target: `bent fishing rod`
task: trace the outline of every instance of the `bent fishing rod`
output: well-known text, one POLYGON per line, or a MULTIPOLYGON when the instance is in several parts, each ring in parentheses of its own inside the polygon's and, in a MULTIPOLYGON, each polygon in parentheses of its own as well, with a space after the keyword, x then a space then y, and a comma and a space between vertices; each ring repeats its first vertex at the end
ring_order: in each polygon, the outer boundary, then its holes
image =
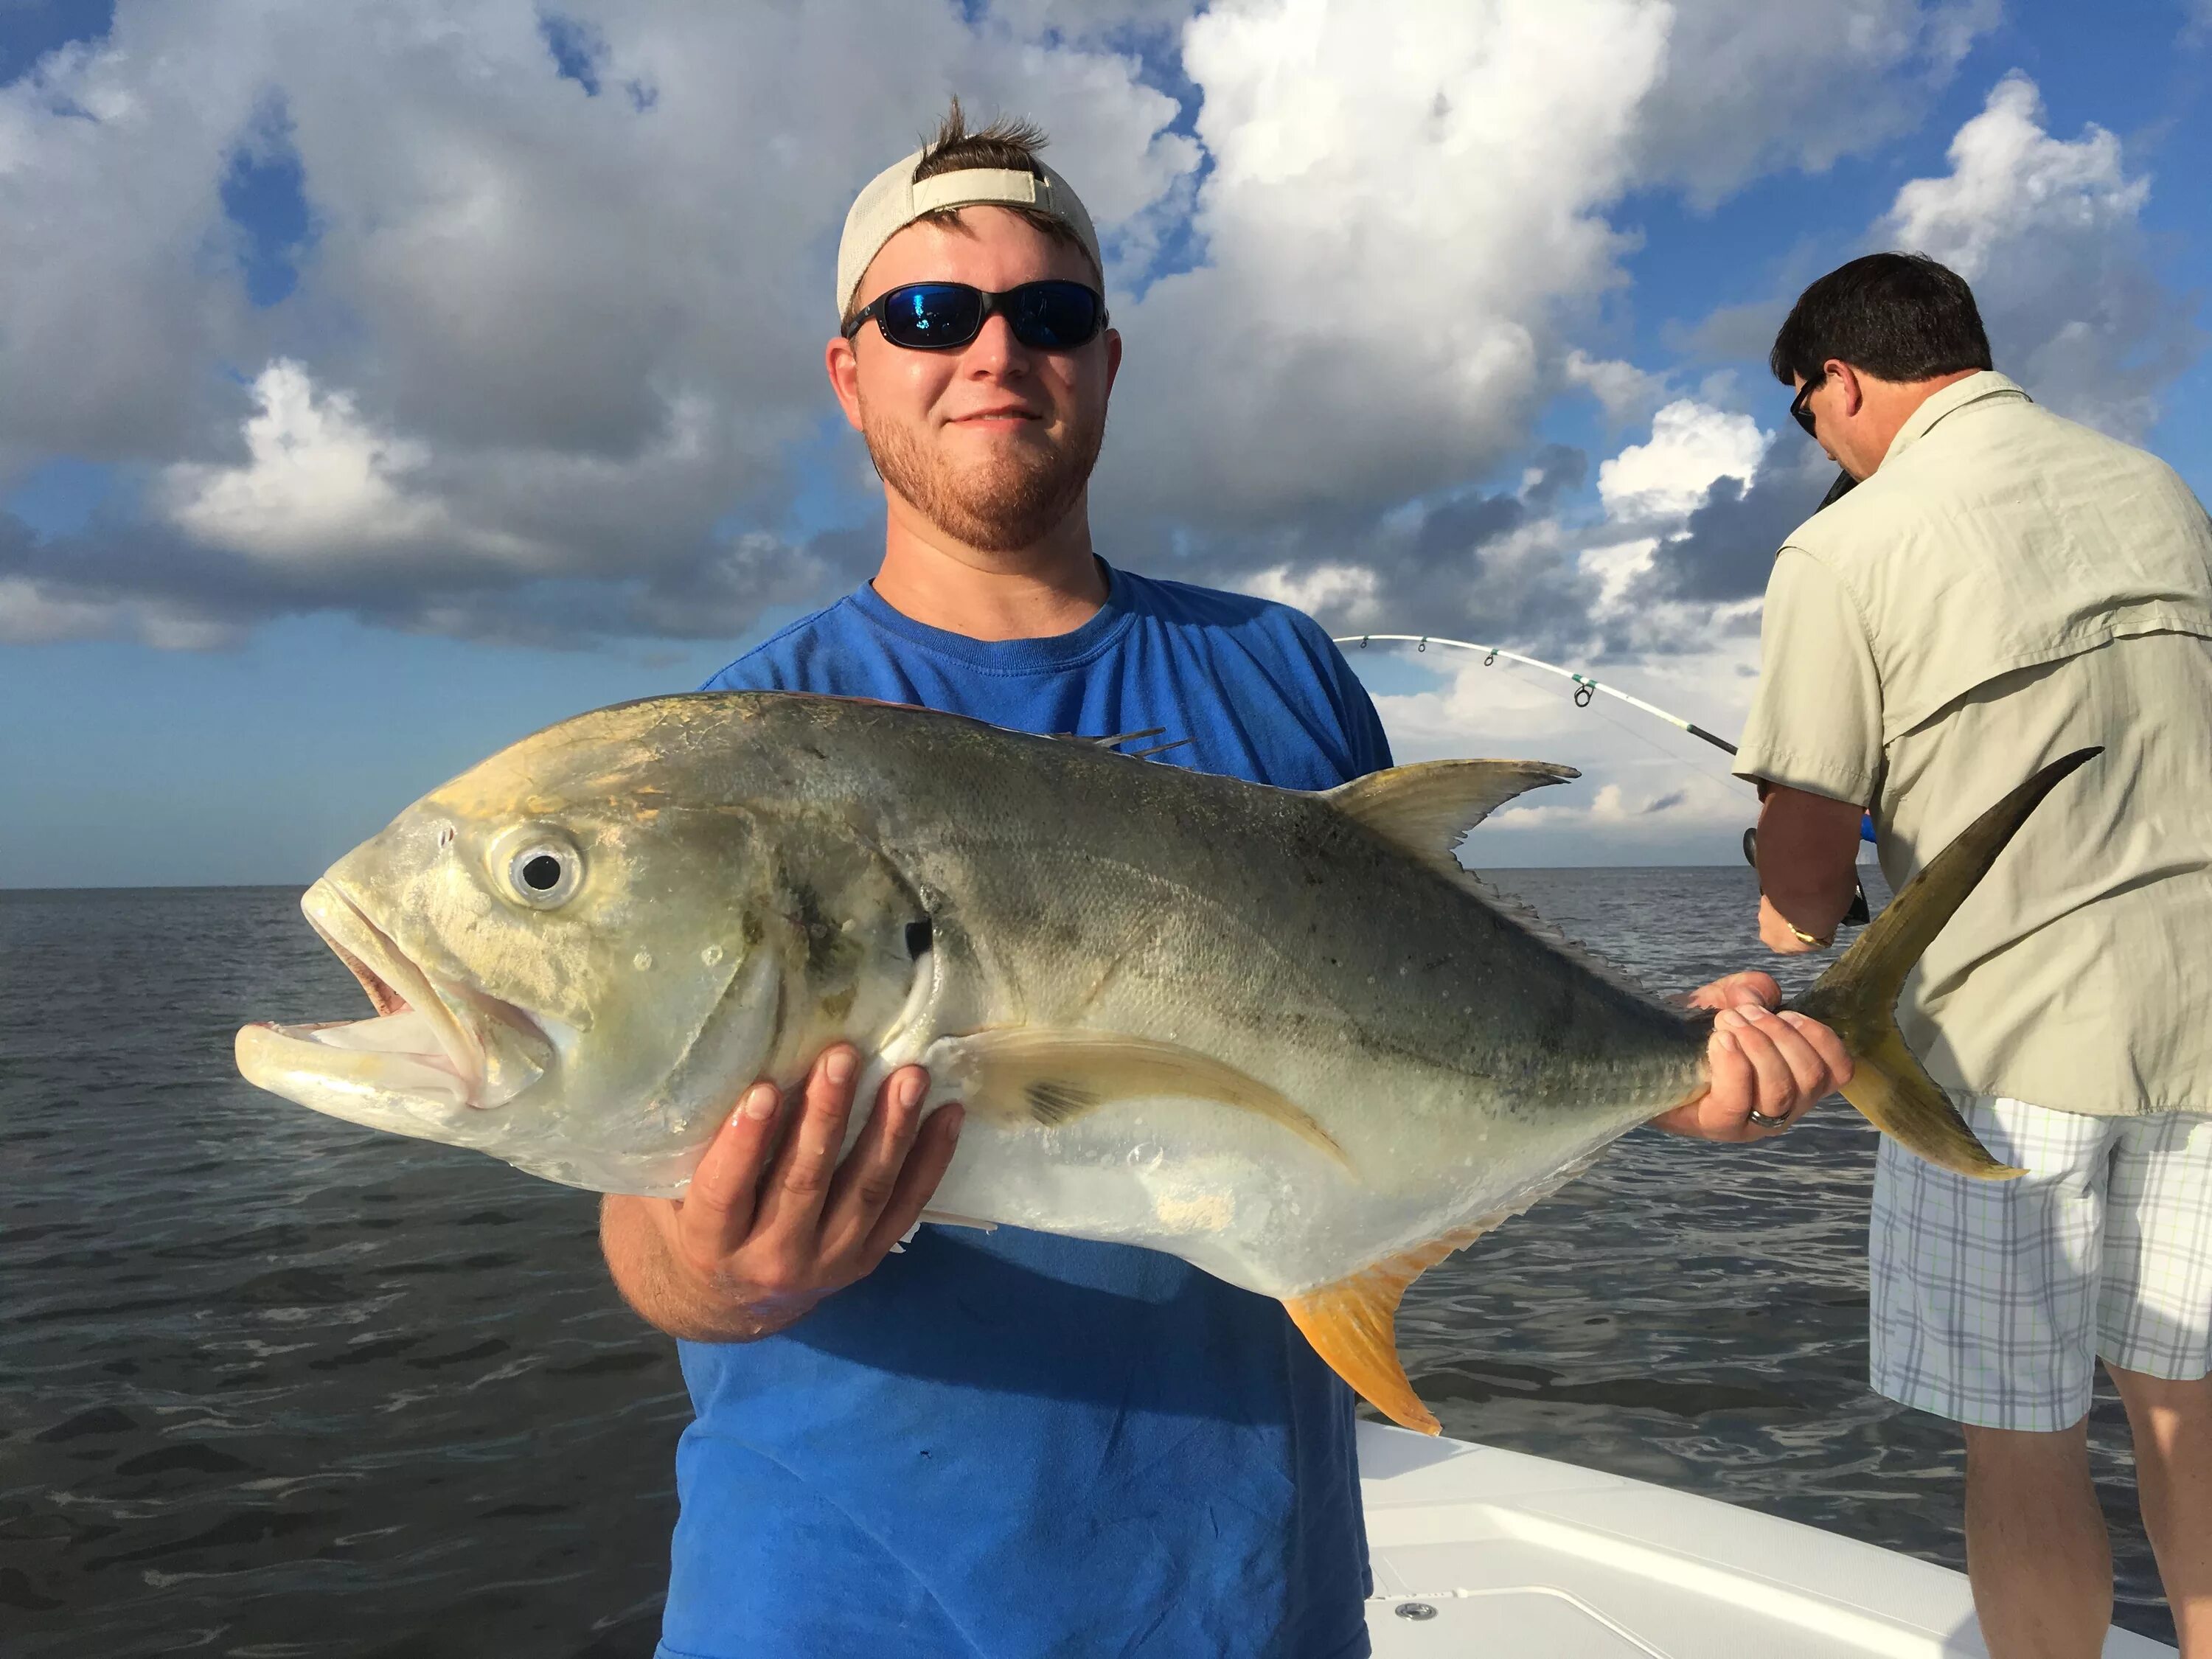
MULTIPOLYGON (((1601 692, 1668 724, 1734 757, 1739 746, 1688 720, 1586 674, 1493 645, 1467 641, 1431 635, 1364 634, 1335 638, 1336 645, 1365 649, 1371 642, 1414 644, 1420 653, 1432 645, 1483 654, 1483 666, 1492 666, 1502 659, 1557 676, 1574 684, 1572 699, 1577 707, 1588 708, 1601 692)), ((1870 919, 1863 887, 1856 887, 1853 902, 1843 921, 1856 926, 1870 919)), ((1742 849, 1747 863, 1757 868, 1755 826, 1743 831, 1742 849)), ((1870 816, 1863 816, 1860 838, 1870 843, 1874 839, 1870 816)), ((1842 492, 1832 490, 1831 501, 1842 492)))

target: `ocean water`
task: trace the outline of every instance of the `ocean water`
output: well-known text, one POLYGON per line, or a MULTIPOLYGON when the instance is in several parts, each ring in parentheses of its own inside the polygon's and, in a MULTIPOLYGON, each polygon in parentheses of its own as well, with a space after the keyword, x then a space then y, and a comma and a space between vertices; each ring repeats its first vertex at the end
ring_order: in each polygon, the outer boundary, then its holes
MULTIPOLYGON (((690 1413, 671 1345, 620 1305, 597 1255, 594 1200, 471 1154, 350 1128, 248 1089, 231 1068, 230 1036, 244 1020, 343 1018, 361 993, 298 915, 296 889, 0 892, 0 1650, 13 1659, 188 1653, 243 1659, 440 1659, 443 1655, 646 1656, 654 1643, 673 1507, 672 1447, 690 1413)), ((1635 1133, 1578 1182, 1421 1279, 1399 1322, 1410 1373, 1449 1433, 1656 1480, 1960 1566, 1961 1485, 1956 1431, 1866 1390, 1864 1234, 1875 1138, 1850 1112, 1832 1105, 1776 1144, 1738 1151, 1635 1133)), ((1493 878, 1662 991, 1758 961, 1746 869, 1499 872, 1493 878)), ((2123 1625, 2172 1640, 2137 1518, 2124 1422, 2107 1389, 2091 1419, 2096 1477, 2115 1534, 2123 1625)))

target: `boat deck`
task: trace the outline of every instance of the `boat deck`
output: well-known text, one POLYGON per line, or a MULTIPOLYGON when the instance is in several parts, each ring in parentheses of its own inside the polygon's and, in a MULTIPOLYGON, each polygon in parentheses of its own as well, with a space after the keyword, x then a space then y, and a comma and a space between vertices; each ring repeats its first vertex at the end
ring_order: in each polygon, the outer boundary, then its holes
MULTIPOLYGON (((1801 1659, 1986 1657, 1964 1575, 1915 1559, 1705 1498, 1521 1454, 1361 1423, 1358 1444, 1375 1593, 1368 1615, 1376 1659, 1431 1659, 1477 1655, 1502 1659, 1753 1659, 1771 1654, 1801 1659)), ((2105 1645, 2106 1659, 2172 1659, 2173 1649, 2116 1628, 2105 1645)))

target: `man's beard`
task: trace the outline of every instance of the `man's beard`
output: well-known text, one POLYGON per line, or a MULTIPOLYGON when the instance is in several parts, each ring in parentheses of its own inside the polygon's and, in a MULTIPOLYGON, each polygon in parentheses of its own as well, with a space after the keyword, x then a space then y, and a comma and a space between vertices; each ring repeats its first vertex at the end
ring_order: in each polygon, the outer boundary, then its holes
POLYGON ((1048 447, 1009 446, 988 462, 960 469, 933 457, 910 428, 872 420, 863 404, 863 435, 878 475, 940 531, 969 546, 990 553, 1012 553, 1041 542, 1061 524, 1082 496, 1103 443, 1103 419, 1072 421, 1064 441, 1048 447))

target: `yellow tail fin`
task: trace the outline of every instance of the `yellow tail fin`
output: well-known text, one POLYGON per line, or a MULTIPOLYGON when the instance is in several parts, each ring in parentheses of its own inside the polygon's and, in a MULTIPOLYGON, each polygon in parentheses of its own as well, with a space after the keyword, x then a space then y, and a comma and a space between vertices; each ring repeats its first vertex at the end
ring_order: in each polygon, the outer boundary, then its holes
POLYGON ((1875 1127, 1927 1161, 1963 1176, 1997 1181, 2022 1173, 1990 1158, 1905 1042, 1894 1022, 1894 1006, 1906 975, 2036 806, 2057 783, 2102 750, 2087 747, 2051 763, 1974 820, 1898 893, 1855 943, 1792 1007, 1835 1030, 1854 1060, 1855 1075, 1843 1094, 1875 1127))

